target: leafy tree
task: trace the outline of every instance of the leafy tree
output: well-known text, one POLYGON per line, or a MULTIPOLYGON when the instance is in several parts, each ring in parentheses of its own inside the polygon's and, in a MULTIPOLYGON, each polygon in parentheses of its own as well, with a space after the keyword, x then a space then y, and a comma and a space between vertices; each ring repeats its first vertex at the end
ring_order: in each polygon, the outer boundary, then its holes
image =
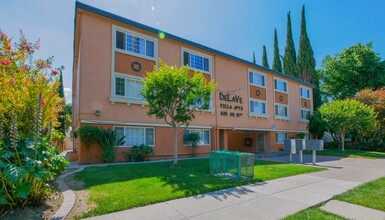
POLYGON ((65 123, 65 132, 67 132, 72 124, 72 104, 70 103, 68 103, 64 105, 63 108, 65 120, 64 125, 65 123))
POLYGON ((279 53, 278 40, 277 35, 277 31, 275 28, 274 35, 274 57, 272 69, 279 72, 282 72, 282 67, 281 58, 279 53))
POLYGON ((322 90, 329 98, 336 99, 341 99, 353 97, 361 90, 366 88, 377 89, 385 86, 385 65, 380 61, 381 59, 378 53, 374 52, 372 42, 365 45, 359 43, 344 50, 340 53, 333 56, 334 57, 328 56, 323 60, 320 72, 321 79, 323 83, 322 90))
POLYGON ((263 49, 262 64, 263 67, 270 68, 269 65, 267 56, 266 47, 264 44, 263 49))
POLYGON ((375 132, 374 137, 376 140, 381 139, 385 137, 385 88, 381 88, 376 90, 366 89, 362 90, 356 95, 355 99, 363 103, 372 107, 376 113, 376 119, 378 123, 379 127, 379 129, 375 132))
POLYGON ((255 65, 256 63, 255 53, 253 51, 253 59, 252 61, 255 65))
POLYGON ((323 137, 326 129, 326 125, 325 121, 323 121, 322 117, 319 111, 318 110, 308 116, 308 118, 309 122, 307 126, 307 127, 312 138, 317 139, 319 139, 323 137))
POLYGON ((186 126, 195 118, 194 113, 195 110, 204 109, 208 109, 211 95, 217 85, 213 82, 207 82, 201 73, 195 72, 191 78, 189 75, 190 70, 188 66, 179 68, 176 66, 169 66, 161 61, 159 63, 159 67, 155 67, 154 71, 146 74, 143 84, 142 93, 149 107, 148 115, 154 115, 157 119, 162 119, 174 129, 174 158, 173 167, 178 167, 178 136, 177 132, 179 127, 186 126))
POLYGON ((292 33, 292 28, 291 23, 290 10, 287 15, 287 31, 286 44, 284 56, 283 61, 283 65, 284 73, 298 78, 299 77, 298 72, 295 48, 292 33))
POLYGON ((89 163, 89 149, 92 144, 93 143, 97 141, 99 136, 100 136, 100 132, 99 128, 92 126, 81 126, 76 132, 77 134, 86 145, 87 153, 87 163, 89 163))
POLYGON ((343 100, 336 100, 329 103, 324 104, 319 108, 322 118, 326 124, 326 129, 330 131, 338 131, 341 136, 342 146, 342 150, 345 150, 344 140, 346 135, 352 132, 364 132, 373 128, 375 117, 375 113, 371 107, 364 104, 356 100, 347 99, 343 100))

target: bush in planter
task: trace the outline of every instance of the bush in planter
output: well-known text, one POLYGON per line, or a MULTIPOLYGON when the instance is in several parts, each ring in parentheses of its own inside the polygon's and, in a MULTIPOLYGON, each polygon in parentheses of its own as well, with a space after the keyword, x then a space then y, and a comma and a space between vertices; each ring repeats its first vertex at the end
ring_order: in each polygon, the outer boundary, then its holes
POLYGON ((133 146, 127 154, 133 161, 137 162, 144 161, 148 160, 148 159, 151 155, 155 155, 153 150, 152 147, 142 144, 138 146, 133 146))
POLYGON ((102 158, 105 162, 110 163, 115 161, 116 156, 116 152, 117 146, 122 146, 125 142, 124 140, 125 136, 124 136, 119 139, 117 139, 117 135, 116 131, 115 131, 110 128, 106 130, 102 128, 99 135, 97 139, 103 152, 103 156, 102 158))
POLYGON ((100 135, 100 129, 96 127, 92 126, 81 126, 76 132, 77 134, 86 145, 87 151, 87 161, 89 164, 89 149, 92 143, 98 140, 98 136, 100 135))

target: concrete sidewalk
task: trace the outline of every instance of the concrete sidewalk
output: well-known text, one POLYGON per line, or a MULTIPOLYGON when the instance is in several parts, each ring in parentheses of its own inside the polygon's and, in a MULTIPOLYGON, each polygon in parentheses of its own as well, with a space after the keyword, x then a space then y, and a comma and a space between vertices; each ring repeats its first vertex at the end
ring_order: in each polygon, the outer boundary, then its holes
MULTIPOLYGON (((327 157, 318 156, 319 164, 317 165, 329 168, 329 170, 283 178, 256 184, 248 185, 175 200, 127 210, 96 217, 88 219, 204 219, 279 219, 330 199, 335 195, 342 193, 363 183, 385 176, 385 159, 374 160, 327 157)), ((284 156, 278 156, 275 158, 267 158, 272 160, 285 161, 289 160, 284 156)), ((305 162, 310 160, 310 156, 305 156, 305 162)))
POLYGON ((365 207, 357 205, 344 202, 343 201, 331 200, 321 207, 321 209, 334 214, 345 217, 345 218, 359 220, 385 220, 385 212, 365 207))

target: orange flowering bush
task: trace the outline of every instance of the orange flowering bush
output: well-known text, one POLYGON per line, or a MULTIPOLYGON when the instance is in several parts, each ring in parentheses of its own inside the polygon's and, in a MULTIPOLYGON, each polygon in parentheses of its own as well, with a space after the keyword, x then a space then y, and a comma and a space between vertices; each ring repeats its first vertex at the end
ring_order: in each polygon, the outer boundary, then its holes
POLYGON ((57 89, 59 85, 58 76, 59 71, 52 68, 53 57, 43 60, 40 59, 34 60, 33 54, 39 49, 40 45, 39 40, 35 43, 28 42, 21 31, 19 42, 13 44, 11 38, 0 31, 0 118, 3 122, 3 127, 9 127, 10 119, 12 115, 17 115, 18 119, 19 132, 20 138, 26 138, 33 134, 34 113, 40 96, 41 97, 42 111, 42 124, 43 130, 47 131, 58 124, 57 119, 58 112, 61 111, 61 99, 57 93, 57 89))
POLYGON ((358 93, 355 98, 359 101, 372 107, 377 114, 376 118, 377 130, 374 135, 375 140, 376 139, 385 139, 385 88, 381 88, 376 90, 368 89, 364 89, 359 92, 358 93))

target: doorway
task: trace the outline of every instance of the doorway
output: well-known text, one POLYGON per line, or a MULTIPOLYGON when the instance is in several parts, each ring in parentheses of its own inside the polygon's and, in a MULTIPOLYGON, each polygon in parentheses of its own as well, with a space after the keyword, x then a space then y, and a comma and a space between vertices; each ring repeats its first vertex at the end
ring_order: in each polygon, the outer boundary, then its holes
POLYGON ((257 141, 256 145, 257 143, 256 149, 257 147, 257 152, 255 153, 264 153, 265 151, 265 134, 263 133, 257 133, 257 141))

